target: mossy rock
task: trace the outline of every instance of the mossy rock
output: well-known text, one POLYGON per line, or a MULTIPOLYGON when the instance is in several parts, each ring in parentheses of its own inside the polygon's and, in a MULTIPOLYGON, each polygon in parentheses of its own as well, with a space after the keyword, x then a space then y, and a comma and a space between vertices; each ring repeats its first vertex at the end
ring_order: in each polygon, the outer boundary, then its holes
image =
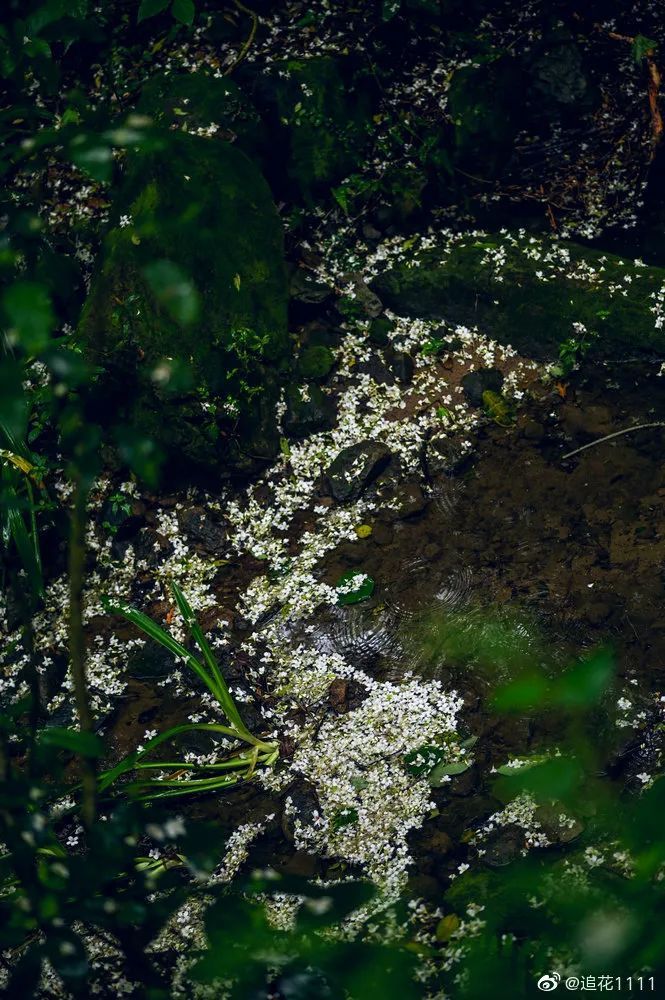
POLYGON ((136 109, 138 113, 149 116, 157 127, 175 128, 194 134, 205 132, 232 143, 252 158, 260 158, 267 152, 265 134, 260 115, 247 96, 234 81, 227 77, 216 77, 202 71, 191 73, 179 73, 155 76, 144 85, 136 109))
POLYGON ((348 57, 317 56, 309 59, 290 59, 273 65, 263 81, 257 101, 273 119, 284 151, 287 177, 296 193, 305 201, 310 203, 345 177, 347 173, 359 167, 371 133, 374 100, 372 88, 358 74, 354 75, 348 57))
POLYGON ((267 459, 280 447, 273 414, 281 373, 289 364, 290 345, 287 333, 287 295, 281 226, 267 185, 258 170, 242 152, 223 141, 165 132, 160 148, 131 156, 115 208, 120 223, 109 231, 79 326, 79 338, 89 358, 105 372, 100 388, 116 420, 138 425, 179 460, 205 466, 232 458, 234 449, 220 418, 228 410, 235 425, 239 421, 251 454, 267 459), (197 309, 174 312, 173 301, 182 292, 197 309), (175 274, 164 289, 154 282, 156 261, 159 273, 175 274), (161 383, 155 376, 161 369, 186 375, 161 383))
POLYGON ((569 339, 584 337, 590 354, 609 357, 641 350, 665 354, 665 330, 657 325, 656 298, 665 284, 665 269, 640 265, 617 256, 565 241, 499 234, 476 237, 452 237, 446 247, 415 254, 409 250, 408 260, 398 263, 378 277, 372 285, 386 305, 399 314, 438 319, 478 328, 484 333, 531 356, 541 358, 553 357, 569 339), (574 324, 582 324, 587 334, 583 334, 574 324))
POLYGON ((327 347, 323 345, 311 345, 304 349, 299 359, 298 366, 300 372, 303 378, 316 380, 325 378, 331 371, 335 362, 334 356, 331 350, 327 347))
POLYGON ((284 429, 287 435, 292 438, 301 438, 313 433, 331 429, 334 425, 336 417, 336 408, 334 400, 329 396, 325 395, 320 386, 314 383, 307 384, 304 388, 295 382, 287 386, 286 393, 287 410, 284 419, 284 429))

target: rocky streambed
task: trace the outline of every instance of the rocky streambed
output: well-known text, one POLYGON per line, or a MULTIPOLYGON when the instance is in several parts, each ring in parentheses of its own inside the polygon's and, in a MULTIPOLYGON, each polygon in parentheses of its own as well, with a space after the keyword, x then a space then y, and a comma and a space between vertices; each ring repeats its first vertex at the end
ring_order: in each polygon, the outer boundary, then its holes
MULTIPOLYGON (((603 644, 613 647, 618 680, 602 711, 603 763, 619 782, 640 788, 658 765, 661 751, 659 694, 665 641, 661 621, 664 488, 662 380, 659 360, 597 362, 560 379, 545 362, 532 360, 470 328, 388 312, 380 322, 369 317, 307 320, 301 327, 304 343, 325 343, 332 365, 316 382, 329 417, 326 429, 312 431, 308 419, 320 404, 302 389, 300 417, 282 432, 282 454, 272 468, 240 489, 155 496, 107 476, 92 495, 86 599, 90 682, 100 726, 116 760, 171 724, 219 720, 219 709, 174 657, 103 611, 102 595, 131 603, 183 638, 183 624, 168 602, 167 583, 177 580, 200 618, 247 723, 280 741, 280 763, 224 797, 182 801, 182 815, 214 817, 230 840, 221 877, 230 878, 246 861, 306 875, 370 877, 380 888, 374 919, 404 895, 418 902, 421 922, 429 926, 452 879, 469 867, 499 867, 533 849, 552 849, 585 836, 587 818, 529 804, 506 806, 491 793, 496 769, 515 759, 551 752, 557 741, 556 720, 527 711, 507 716, 495 711, 492 694, 531 663, 553 679, 575 659, 603 644), (613 433, 644 423, 652 426, 612 438, 613 433), (610 438, 567 458, 566 454, 604 437, 610 438)), ((65 592, 63 578, 53 577, 36 628, 44 693, 55 722, 73 721, 65 671, 65 592)), ((180 748, 193 767, 215 759, 223 747, 207 734, 187 734, 180 748)), ((5 687, 16 687, 22 649, 8 646, 5 687)), ((200 928, 200 915, 189 914, 190 932, 173 931, 176 951, 200 928)))

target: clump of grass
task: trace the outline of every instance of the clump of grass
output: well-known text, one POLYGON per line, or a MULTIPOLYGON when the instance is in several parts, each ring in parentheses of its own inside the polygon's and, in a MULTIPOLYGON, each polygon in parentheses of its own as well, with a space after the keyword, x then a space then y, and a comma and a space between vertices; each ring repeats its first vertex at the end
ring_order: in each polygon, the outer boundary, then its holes
POLYGON ((200 650, 200 657, 189 651, 168 632, 145 615, 134 608, 103 602, 107 611, 122 616, 172 653, 196 674, 216 700, 229 724, 203 723, 188 723, 173 727, 149 740, 145 747, 127 756, 112 768, 99 775, 99 792, 106 791, 121 775, 136 771, 136 777, 129 787, 139 799, 150 800, 221 790, 252 777, 257 767, 274 765, 279 755, 279 744, 267 742, 253 735, 244 723, 223 676, 211 647, 202 630, 191 607, 177 584, 173 581, 171 588, 176 603, 191 636, 200 650), (246 745, 244 749, 234 751, 218 762, 199 765, 183 760, 154 761, 150 759, 151 752, 176 736, 192 731, 201 731, 219 735, 246 745), (171 771, 171 777, 149 777, 150 771, 171 771))

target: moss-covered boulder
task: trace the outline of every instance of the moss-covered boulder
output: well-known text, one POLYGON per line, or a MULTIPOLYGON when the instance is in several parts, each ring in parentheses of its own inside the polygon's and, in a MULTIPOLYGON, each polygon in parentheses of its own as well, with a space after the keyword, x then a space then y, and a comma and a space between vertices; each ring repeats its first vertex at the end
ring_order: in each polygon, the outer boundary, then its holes
POLYGON ((645 350, 665 355, 665 268, 652 267, 565 241, 506 234, 449 235, 438 248, 421 251, 410 245, 392 258, 393 262, 372 284, 385 305, 399 314, 445 320, 479 329, 503 343, 510 344, 529 356, 550 357, 573 339, 591 353, 611 355, 645 350))
POLYGON ((288 367, 290 346, 287 331, 287 291, 281 227, 268 187, 258 170, 244 154, 226 142, 167 132, 150 152, 133 154, 116 205, 118 224, 108 232, 80 323, 79 337, 89 357, 104 370, 99 395, 113 420, 139 426, 181 462, 207 467, 244 464, 243 455, 269 459, 279 448, 274 409, 282 373, 288 367))
POLYGON ((230 77, 215 76, 201 70, 193 73, 177 73, 154 76, 143 86, 136 111, 151 118, 157 127, 175 129, 206 137, 214 136, 233 143, 250 157, 260 159, 268 150, 260 116, 248 97, 230 77))
POLYGON ((276 152, 281 151, 287 176, 294 194, 310 202, 344 178, 347 173, 359 167, 372 129, 373 92, 366 79, 352 69, 349 57, 316 56, 308 59, 290 59, 273 65, 257 87, 256 101, 275 128, 276 152))

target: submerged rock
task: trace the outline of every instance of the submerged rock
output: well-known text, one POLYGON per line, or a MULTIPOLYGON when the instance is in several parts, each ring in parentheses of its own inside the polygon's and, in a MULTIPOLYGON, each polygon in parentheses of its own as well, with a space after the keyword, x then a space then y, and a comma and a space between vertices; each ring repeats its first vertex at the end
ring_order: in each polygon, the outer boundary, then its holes
POLYGON ((425 251, 400 261, 375 279, 373 286, 386 306, 403 315, 441 319, 475 328, 531 356, 541 358, 555 356, 565 343, 579 352, 607 356, 628 351, 651 351, 665 355, 665 340, 662 293, 665 283, 665 270, 564 241, 506 234, 449 237, 447 244, 438 249, 425 251))
POLYGON ((79 339, 91 361, 105 370, 98 393, 104 419, 124 420, 153 437, 179 463, 208 467, 235 461, 244 449, 253 456, 270 458, 279 447, 274 410, 282 370, 288 365, 287 296, 282 230, 267 184, 247 156, 227 143, 182 134, 156 140, 159 147, 132 158, 117 205, 119 224, 108 233, 79 328, 79 339), (219 431, 224 418, 241 444, 236 455, 233 436, 219 431))
POLYGON ((384 444, 377 441, 367 440, 343 449, 337 456, 327 471, 326 475, 330 491, 336 500, 343 503, 356 500, 362 493, 386 468, 392 457, 390 449, 384 444))

